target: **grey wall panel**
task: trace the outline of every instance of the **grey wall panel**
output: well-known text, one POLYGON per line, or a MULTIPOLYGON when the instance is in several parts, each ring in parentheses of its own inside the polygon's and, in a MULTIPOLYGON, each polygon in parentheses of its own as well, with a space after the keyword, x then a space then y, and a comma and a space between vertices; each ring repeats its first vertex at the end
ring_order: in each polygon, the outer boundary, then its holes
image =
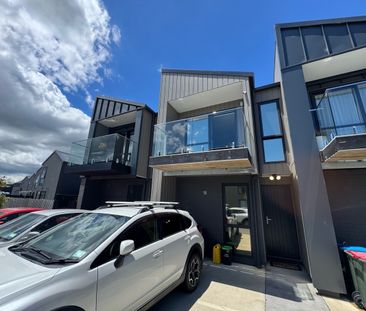
POLYGON ((346 242, 347 244, 354 245, 366 245, 366 210, 365 206, 366 198, 366 169, 354 169, 352 170, 325 170, 324 173, 335 229, 338 243, 346 242))
POLYGON ((57 186, 56 195, 75 196, 79 195, 78 194, 79 189, 80 185, 80 176, 78 175, 66 173, 65 172, 67 169, 68 165, 65 161, 63 163, 60 174, 59 181, 57 186))
POLYGON ((43 167, 47 167, 47 171, 43 187, 46 191, 46 197, 44 198, 52 200, 55 198, 56 191, 60 176, 63 163, 59 157, 56 153, 54 153, 43 163, 43 167))
POLYGON ((153 118, 152 113, 146 110, 143 110, 142 122, 141 127, 141 133, 139 143, 139 149, 137 166, 136 175, 139 177, 148 178, 148 163, 150 150, 151 138, 151 133, 153 124, 153 118))
POLYGON ((315 287, 319 290, 327 291, 337 293, 345 293, 345 287, 338 252, 335 235, 325 183, 320 161, 319 152, 315 138, 315 134, 309 109, 310 105, 308 101, 308 97, 304 79, 301 67, 298 67, 282 72, 282 90, 284 102, 284 107, 288 122, 288 126, 291 139, 290 143, 290 147, 293 154, 294 163, 293 172, 295 180, 295 185, 298 196, 302 220, 311 275, 315 287))

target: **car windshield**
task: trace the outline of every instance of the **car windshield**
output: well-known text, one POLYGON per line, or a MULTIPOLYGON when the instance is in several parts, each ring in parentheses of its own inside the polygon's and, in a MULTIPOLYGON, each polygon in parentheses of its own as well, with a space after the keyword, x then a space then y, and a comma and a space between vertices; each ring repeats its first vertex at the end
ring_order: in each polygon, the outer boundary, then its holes
POLYGON ((98 213, 86 213, 72 219, 51 229, 43 234, 39 237, 23 245, 23 249, 34 249, 47 255, 50 259, 48 263, 58 260, 78 261, 85 257, 89 254, 112 234, 125 223, 130 219, 130 217, 98 213))
POLYGON ((18 236, 26 231, 34 225, 43 219, 47 216, 32 213, 28 213, 28 214, 22 216, 12 221, 5 224, 0 227, 0 242, 9 241, 13 240, 14 239, 18 236))

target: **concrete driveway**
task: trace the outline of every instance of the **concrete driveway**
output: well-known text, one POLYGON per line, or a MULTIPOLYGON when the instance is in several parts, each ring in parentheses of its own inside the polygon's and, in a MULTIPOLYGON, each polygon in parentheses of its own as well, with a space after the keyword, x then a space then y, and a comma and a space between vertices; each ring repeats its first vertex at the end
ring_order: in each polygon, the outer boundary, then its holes
POLYGON ((292 310, 297 311, 334 310, 338 307, 342 306, 343 311, 350 311, 357 310, 353 305, 348 302, 337 300, 328 300, 329 306, 326 301, 320 296, 316 294, 316 291, 305 272, 271 267, 270 265, 264 269, 258 269, 254 267, 240 264, 234 264, 230 266, 220 265, 214 265, 207 260, 204 265, 201 281, 199 286, 194 293, 188 294, 178 289, 174 291, 153 307, 150 311, 185 311, 189 310, 198 311, 243 311, 248 310, 253 311, 272 310, 277 311, 292 310))

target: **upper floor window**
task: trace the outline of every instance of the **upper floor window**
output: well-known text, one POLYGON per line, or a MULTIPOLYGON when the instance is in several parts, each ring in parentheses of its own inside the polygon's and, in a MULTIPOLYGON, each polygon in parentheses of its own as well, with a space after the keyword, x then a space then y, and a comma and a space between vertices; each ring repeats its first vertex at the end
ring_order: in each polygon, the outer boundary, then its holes
POLYGON ((264 158, 264 162, 280 162, 285 161, 284 140, 281 122, 279 110, 279 105, 277 101, 273 101, 260 104, 261 125, 263 149, 264 158))

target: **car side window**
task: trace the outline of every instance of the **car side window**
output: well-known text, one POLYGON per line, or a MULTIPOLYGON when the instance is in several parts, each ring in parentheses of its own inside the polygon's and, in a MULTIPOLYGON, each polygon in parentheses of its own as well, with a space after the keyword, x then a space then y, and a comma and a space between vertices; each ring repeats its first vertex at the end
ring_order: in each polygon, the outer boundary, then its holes
POLYGON ((189 218, 182 215, 181 216, 182 228, 185 230, 190 228, 192 224, 191 218, 190 220, 189 218))
POLYGON ((161 214, 163 215, 159 215, 159 219, 160 237, 163 238, 170 236, 183 230, 182 222, 181 219, 181 215, 177 214, 161 214))
POLYGON ((59 215, 51 217, 40 224, 31 230, 33 231, 41 233, 63 222, 74 216, 78 215, 80 214, 71 213, 73 214, 67 214, 59 215))
POLYGON ((20 216, 24 214, 17 213, 13 213, 15 214, 11 214, 2 218, 1 219, 2 223, 3 221, 4 223, 12 220, 19 217, 20 216))
POLYGON ((154 242, 157 241, 157 229, 156 220, 155 216, 148 216, 136 222, 130 226, 119 235, 112 243, 107 246, 91 265, 91 269, 113 260, 118 257, 119 253, 119 247, 121 242, 125 240, 133 240, 135 245, 135 250, 136 250, 154 242))

